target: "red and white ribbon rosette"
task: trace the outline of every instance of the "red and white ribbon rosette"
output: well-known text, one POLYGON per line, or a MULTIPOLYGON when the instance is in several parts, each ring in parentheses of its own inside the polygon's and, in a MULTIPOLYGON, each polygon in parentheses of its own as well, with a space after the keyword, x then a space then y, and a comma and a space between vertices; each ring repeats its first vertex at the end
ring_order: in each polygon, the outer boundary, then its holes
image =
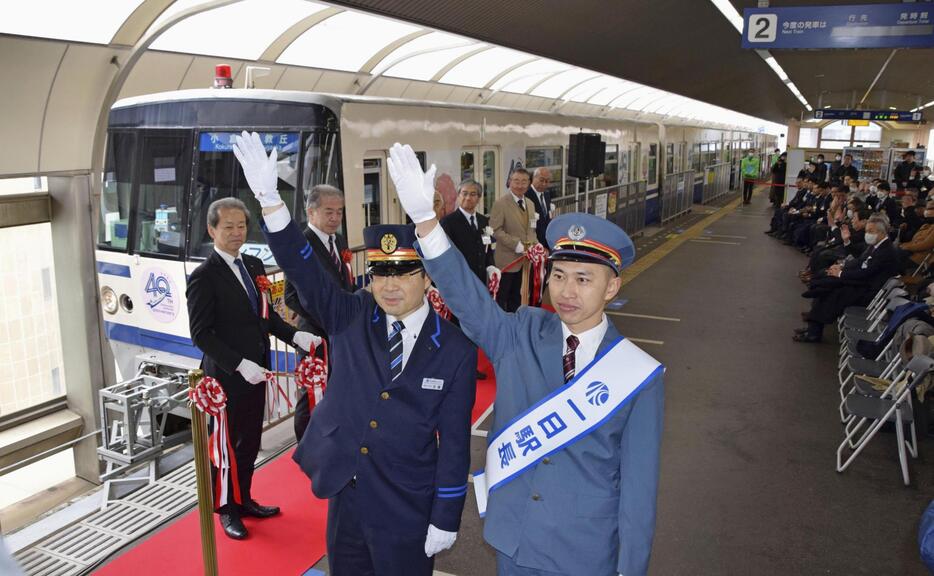
POLYGON ((354 277, 352 269, 351 264, 353 257, 351 250, 347 249, 341 250, 340 256, 342 261, 349 285, 353 286, 355 284, 354 277))
MULTIPOLYGON (((313 409, 323 398, 323 394, 325 390, 328 376, 328 367, 325 359, 315 357, 315 349, 313 348, 308 355, 303 358, 296 368, 295 375, 296 385, 308 390, 309 409, 313 409)), ((325 358, 327 354, 326 343, 325 346, 325 358)))
POLYGON ((491 295, 493 300, 496 300, 500 286, 501 274, 491 274, 488 280, 487 285, 489 291, 491 295))
POLYGON ((231 496, 228 492, 228 483, 232 486, 234 503, 241 504, 241 498, 236 461, 231 442, 226 409, 227 397, 217 380, 211 377, 204 377, 197 386, 189 390, 189 399, 200 411, 214 418, 213 433, 209 436, 208 449, 210 461, 218 471, 214 488, 214 499, 216 508, 228 504, 231 496))
POLYGON ((536 243, 527 250, 526 255, 531 264, 532 280, 533 282, 529 297, 529 306, 540 306, 542 299, 542 292, 544 284, 547 252, 542 244, 536 243))
POLYGON ((260 314, 263 319, 268 319, 269 317, 270 297, 272 284, 268 277, 264 275, 258 275, 255 279, 256 284, 261 296, 260 314))
POLYGON ((446 305, 442 297, 436 287, 432 286, 428 288, 427 296, 428 300, 437 315, 438 314, 442 319, 449 320, 452 315, 451 311, 446 305))

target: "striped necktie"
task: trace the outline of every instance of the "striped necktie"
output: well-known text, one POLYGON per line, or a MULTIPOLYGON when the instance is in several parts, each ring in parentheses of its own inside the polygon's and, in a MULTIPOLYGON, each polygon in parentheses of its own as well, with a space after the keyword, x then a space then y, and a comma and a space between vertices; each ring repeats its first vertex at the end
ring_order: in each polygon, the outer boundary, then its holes
POLYGON ((575 372, 575 351, 579 344, 579 339, 574 335, 569 335, 566 340, 567 344, 567 352, 564 354, 563 359, 564 379, 566 383, 573 379, 575 372))
POLYGON ((403 338, 402 333, 405 328, 404 324, 400 321, 395 321, 392 323, 393 331, 389 337, 390 356, 391 360, 390 366, 391 378, 393 381, 397 379, 401 373, 403 368, 403 338))
POLYGON ((239 270, 240 275, 254 312, 254 313, 258 313, 258 295, 249 274, 240 258, 236 258, 234 261, 239 270))

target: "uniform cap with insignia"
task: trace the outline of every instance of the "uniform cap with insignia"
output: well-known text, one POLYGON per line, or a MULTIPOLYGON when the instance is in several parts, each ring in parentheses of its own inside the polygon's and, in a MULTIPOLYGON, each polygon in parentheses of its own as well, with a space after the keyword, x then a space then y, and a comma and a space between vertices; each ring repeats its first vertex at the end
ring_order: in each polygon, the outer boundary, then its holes
POLYGON ((414 247, 414 243, 416 239, 415 230, 412 225, 374 225, 364 228, 363 233, 369 272, 375 275, 386 276, 404 274, 422 267, 422 262, 414 247))
POLYGON ((568 213, 559 216, 552 220, 546 231, 546 238, 551 251, 549 259, 599 263, 609 266, 618 275, 620 271, 630 265, 635 257, 635 248, 629 236, 617 225, 603 218, 584 213, 568 213))

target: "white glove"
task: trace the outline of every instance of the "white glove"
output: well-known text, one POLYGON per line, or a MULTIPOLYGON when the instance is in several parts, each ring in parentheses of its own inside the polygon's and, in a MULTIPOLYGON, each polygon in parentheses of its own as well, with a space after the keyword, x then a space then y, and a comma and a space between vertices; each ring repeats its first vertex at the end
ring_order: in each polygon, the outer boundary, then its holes
POLYGON ((457 537, 457 533, 440 530, 433 525, 429 525, 425 545, 425 552, 427 557, 431 557, 440 552, 448 549, 452 547, 457 537))
POLYGON ((488 281, 494 277, 501 278, 501 273, 500 269, 495 266, 490 265, 486 267, 487 277, 488 281))
POLYGON ((294 334, 293 340, 293 344, 306 352, 310 352, 311 348, 317 348, 322 343, 322 338, 311 333, 302 331, 299 331, 294 334))
POLYGON ((278 177, 277 166, 277 150, 273 148, 268 157, 258 132, 248 133, 244 130, 241 135, 235 137, 233 152, 241 165, 246 179, 259 204, 264 208, 278 206, 282 201, 277 190, 278 177))
POLYGON ((416 224, 436 218, 433 206, 434 196, 434 180, 436 168, 433 163, 427 172, 423 172, 415 153, 409 145, 403 146, 396 142, 391 148, 387 162, 390 175, 395 185, 400 202, 406 212, 412 220, 416 224))
POLYGON ((236 369, 243 377, 248 382, 252 384, 259 384, 264 382, 266 378, 266 371, 265 369, 249 359, 243 358, 241 362, 236 369))
POLYGON ((515 253, 518 254, 522 254, 525 252, 525 248, 521 242, 518 242, 515 249, 515 253))

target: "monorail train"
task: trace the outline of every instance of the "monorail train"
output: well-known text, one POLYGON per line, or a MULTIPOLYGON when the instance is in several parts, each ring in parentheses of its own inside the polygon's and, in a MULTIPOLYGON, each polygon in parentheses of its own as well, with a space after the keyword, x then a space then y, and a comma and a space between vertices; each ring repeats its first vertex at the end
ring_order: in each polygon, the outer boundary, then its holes
MULTIPOLYGON (((191 342, 184 294, 188 275, 213 249, 206 228, 206 208, 216 198, 232 196, 242 199, 255 215, 261 213, 231 151, 233 136, 244 130, 259 131, 268 147, 279 151, 279 190, 296 219, 304 221, 303 197, 314 184, 327 183, 346 191, 345 232, 352 247, 362 243, 362 229, 369 224, 405 222, 386 169, 386 152, 395 141, 409 143, 425 163, 438 166, 437 188, 450 204, 458 181, 471 177, 483 183, 485 196, 480 210, 488 211, 496 197, 507 192, 507 176, 514 167, 549 167, 553 175, 551 198, 570 199, 576 209, 589 209, 635 229, 659 219, 659 185, 666 175, 696 168, 695 186, 700 185, 704 167, 737 161, 739 150, 753 147, 771 150, 776 142, 771 135, 473 106, 269 90, 209 89, 169 92, 120 100, 110 112, 105 169, 98 221, 97 270, 106 331, 122 378, 132 378, 141 354, 148 353, 153 362, 177 368, 196 367, 202 355, 191 342), (605 173, 586 183, 567 175, 568 136, 580 131, 600 133, 607 145, 605 173), (580 191, 615 187, 602 204, 579 205, 580 191), (615 192, 629 183, 640 198, 627 198, 615 192), (637 203, 641 209, 622 220, 623 206, 637 203)), ((271 268, 276 265, 257 225, 252 225, 244 251, 261 257, 271 268)))

